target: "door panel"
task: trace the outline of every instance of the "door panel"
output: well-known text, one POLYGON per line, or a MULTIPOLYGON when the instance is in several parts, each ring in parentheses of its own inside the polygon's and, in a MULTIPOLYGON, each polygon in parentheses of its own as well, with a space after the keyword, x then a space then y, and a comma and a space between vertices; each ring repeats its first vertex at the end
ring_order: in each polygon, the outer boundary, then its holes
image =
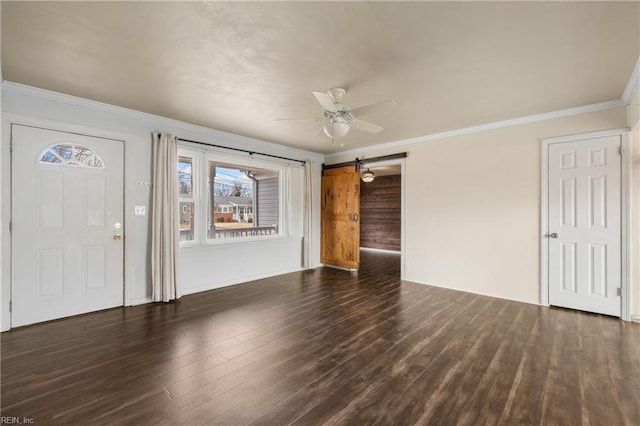
POLYGON ((617 294, 621 283, 621 160, 619 153, 621 142, 620 135, 586 140, 553 144, 549 145, 549 198, 548 202, 549 232, 548 245, 549 261, 549 303, 553 305, 618 316, 621 312, 621 297, 617 294))
POLYGON ((123 142, 17 125, 12 125, 12 326, 19 326, 117 306, 123 305, 123 240, 114 240, 114 233, 122 234, 123 202, 123 142))
POLYGON ((321 260, 323 264, 357 270, 359 266, 360 226, 359 218, 360 212, 360 178, 359 169, 354 165, 324 170, 322 178, 321 223, 321 260))

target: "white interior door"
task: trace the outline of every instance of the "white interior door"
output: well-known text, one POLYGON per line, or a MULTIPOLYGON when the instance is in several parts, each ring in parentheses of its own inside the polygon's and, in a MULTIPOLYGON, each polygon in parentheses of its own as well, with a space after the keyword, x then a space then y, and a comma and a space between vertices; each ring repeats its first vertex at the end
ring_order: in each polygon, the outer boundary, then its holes
POLYGON ((122 305, 123 304, 123 142, 18 125, 12 125, 12 327, 19 326, 122 305))
POLYGON ((621 299, 619 292, 621 285, 621 158, 620 154, 621 136, 617 135, 579 141, 550 144, 548 152, 548 238, 549 304, 558 306, 617 316, 621 316, 621 299))

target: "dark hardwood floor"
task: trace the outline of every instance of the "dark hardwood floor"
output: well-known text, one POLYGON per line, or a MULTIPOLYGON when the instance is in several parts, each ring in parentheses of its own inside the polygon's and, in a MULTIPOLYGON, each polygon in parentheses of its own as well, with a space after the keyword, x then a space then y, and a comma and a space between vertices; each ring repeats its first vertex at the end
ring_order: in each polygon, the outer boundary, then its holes
POLYGON ((185 297, 178 302, 117 309, 17 329, 1 335, 1 415, 31 418, 38 424, 164 424, 179 425, 216 424, 241 425, 393 424, 476 425, 488 424, 601 425, 640 425, 640 326, 604 316, 542 307, 399 281, 399 256, 363 252, 363 269, 357 274, 327 268, 290 274, 185 297))

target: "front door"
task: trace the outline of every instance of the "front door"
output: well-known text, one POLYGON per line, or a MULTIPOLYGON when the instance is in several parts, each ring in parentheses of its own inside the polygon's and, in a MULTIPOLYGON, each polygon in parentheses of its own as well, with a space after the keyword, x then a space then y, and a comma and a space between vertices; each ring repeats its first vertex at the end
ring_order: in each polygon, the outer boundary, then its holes
POLYGON ((548 229, 549 303, 553 305, 616 316, 621 316, 621 198, 621 136, 617 135, 584 140, 549 144, 548 152, 548 229))
POLYGON ((321 184, 321 262, 326 265, 335 266, 355 270, 359 269, 360 224, 359 219, 360 207, 360 174, 357 166, 352 165, 343 167, 324 169, 321 184))
POLYGON ((12 125, 12 327, 123 305, 123 142, 20 125, 12 125))

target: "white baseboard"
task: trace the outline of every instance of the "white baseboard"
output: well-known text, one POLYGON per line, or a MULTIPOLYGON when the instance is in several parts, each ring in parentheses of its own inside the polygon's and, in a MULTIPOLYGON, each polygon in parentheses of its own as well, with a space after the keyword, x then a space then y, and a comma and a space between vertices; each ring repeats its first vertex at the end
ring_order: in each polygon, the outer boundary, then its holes
POLYGON ((355 272, 358 270, 349 268, 337 266, 335 265, 325 264, 321 264, 322 267, 327 267, 331 268, 345 271, 350 272, 355 272))
POLYGON ((150 303, 152 302, 152 300, 151 296, 148 296, 146 297, 134 299, 131 301, 131 305, 128 306, 133 306, 150 303))
POLYGON ((500 295, 475 291, 465 289, 461 289, 449 286, 439 283, 427 283, 408 279, 404 281, 410 282, 416 284, 429 286, 447 289, 449 290, 489 297, 515 302, 538 306, 543 306, 539 303, 533 302, 505 297, 500 295))
POLYGON ((252 281, 273 277, 290 273, 297 272, 304 270, 303 268, 297 268, 289 270, 285 270, 273 273, 262 274, 246 277, 241 278, 220 283, 211 284, 207 285, 184 290, 182 294, 184 296, 188 295, 230 286, 235 285, 246 283, 252 281))
MULTIPOLYGON (((305 269, 297 269, 287 270, 270 274, 262 274, 221 283, 212 284, 189 289, 183 291, 182 296, 184 296, 212 290, 229 286, 242 284, 248 282, 272 277, 300 271, 305 269)), ((134 299, 129 306, 133 306, 152 303, 151 295, 146 297, 134 299)))
POLYGON ((393 254, 401 254, 401 251, 391 250, 382 249, 374 248, 360 247, 360 250, 364 251, 375 252, 393 254))

